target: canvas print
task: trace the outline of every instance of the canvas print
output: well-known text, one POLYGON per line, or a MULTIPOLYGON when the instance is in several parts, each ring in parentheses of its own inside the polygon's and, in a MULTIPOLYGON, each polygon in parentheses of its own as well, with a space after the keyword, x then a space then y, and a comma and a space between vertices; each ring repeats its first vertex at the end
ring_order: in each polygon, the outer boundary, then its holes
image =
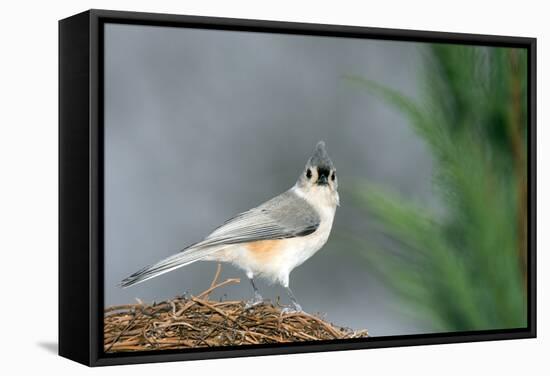
POLYGON ((528 192, 527 50, 518 48, 428 43, 112 23, 106 22, 103 33, 103 123, 104 219, 103 344, 105 353, 122 353, 358 340, 405 335, 488 331, 527 328, 528 192))

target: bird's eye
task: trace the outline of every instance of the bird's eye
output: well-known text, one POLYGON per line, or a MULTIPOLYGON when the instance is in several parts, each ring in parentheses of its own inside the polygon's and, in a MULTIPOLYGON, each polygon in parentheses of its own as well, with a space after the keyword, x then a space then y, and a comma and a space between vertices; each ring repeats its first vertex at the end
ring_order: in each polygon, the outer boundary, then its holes
POLYGON ((311 178, 312 174, 310 169, 308 168, 306 172, 306 176, 309 180, 311 178))
POLYGON ((333 171, 331 178, 332 181, 334 181, 336 177, 336 173, 334 172, 333 171))

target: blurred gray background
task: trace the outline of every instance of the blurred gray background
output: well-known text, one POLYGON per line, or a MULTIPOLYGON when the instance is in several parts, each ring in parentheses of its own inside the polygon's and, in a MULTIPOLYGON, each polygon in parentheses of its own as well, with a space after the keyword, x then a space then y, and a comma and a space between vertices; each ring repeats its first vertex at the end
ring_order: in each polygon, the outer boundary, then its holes
MULTIPOLYGON (((105 305, 132 303, 137 297, 147 302, 160 301, 186 292, 197 294, 208 288, 216 269, 216 263, 199 262, 124 290, 115 285, 124 277, 199 240, 229 217, 259 204, 291 187, 295 182, 317 141, 324 140, 338 171, 341 199, 331 238, 324 248, 291 274, 291 287, 306 312, 322 312, 330 322, 357 329, 367 328, 373 336, 418 333, 426 330, 396 310, 397 300, 375 277, 357 254, 343 249, 335 239, 350 232, 373 233, 372 219, 357 211, 345 195, 346 183, 360 178, 391 185, 403 195, 430 202, 431 159, 423 144, 413 133, 404 119, 364 90, 342 78, 348 73, 375 80, 413 96, 418 92, 416 77, 420 68, 421 44, 400 42, 174 28, 108 24, 105 31, 105 305)), ((222 278, 239 277, 242 284, 222 289, 229 299, 249 299, 253 294, 243 272, 224 264, 222 278)), ((283 303, 287 302, 283 288, 259 282, 263 296, 274 299, 280 295, 283 303)))

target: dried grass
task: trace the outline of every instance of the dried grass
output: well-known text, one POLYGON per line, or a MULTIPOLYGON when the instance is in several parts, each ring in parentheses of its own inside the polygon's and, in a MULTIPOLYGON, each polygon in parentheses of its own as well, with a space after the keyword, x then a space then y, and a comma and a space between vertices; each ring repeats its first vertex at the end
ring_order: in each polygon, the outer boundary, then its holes
POLYGON ((217 282, 220 272, 219 265, 211 287, 197 296, 177 297, 168 301, 150 305, 142 303, 108 307, 104 312, 104 352, 123 352, 241 345, 279 343, 368 337, 368 332, 364 330, 357 331, 333 325, 317 316, 302 312, 284 313, 279 305, 266 302, 247 308, 244 301, 217 301, 209 300, 209 293, 230 284, 240 283, 239 279, 228 279, 221 283, 217 282))

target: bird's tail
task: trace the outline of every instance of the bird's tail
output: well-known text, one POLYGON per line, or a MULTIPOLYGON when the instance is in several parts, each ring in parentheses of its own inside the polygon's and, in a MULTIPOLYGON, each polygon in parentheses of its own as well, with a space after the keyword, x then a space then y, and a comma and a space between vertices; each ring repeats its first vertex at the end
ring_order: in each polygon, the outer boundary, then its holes
POLYGON ((218 251, 223 247, 218 246, 204 247, 194 247, 192 246, 178 253, 168 257, 152 265, 146 267, 134 273, 121 281, 120 286, 124 288, 132 286, 163 274, 176 269, 200 260, 218 251))

